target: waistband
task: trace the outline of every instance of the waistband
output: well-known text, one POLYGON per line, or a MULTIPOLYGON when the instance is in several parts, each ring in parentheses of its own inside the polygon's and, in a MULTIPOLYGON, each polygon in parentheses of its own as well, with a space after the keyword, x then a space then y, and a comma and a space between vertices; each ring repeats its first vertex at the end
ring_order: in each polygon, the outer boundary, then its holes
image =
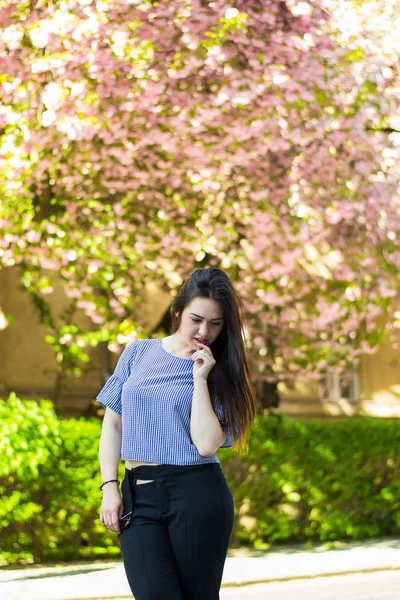
POLYGON ((206 470, 215 471, 221 471, 221 467, 219 462, 213 462, 211 463, 207 463, 191 465, 171 465, 167 464, 155 465, 141 465, 131 469, 125 468, 125 477, 131 482, 140 479, 153 479, 162 478, 170 475, 181 474, 192 472, 201 472, 206 470))

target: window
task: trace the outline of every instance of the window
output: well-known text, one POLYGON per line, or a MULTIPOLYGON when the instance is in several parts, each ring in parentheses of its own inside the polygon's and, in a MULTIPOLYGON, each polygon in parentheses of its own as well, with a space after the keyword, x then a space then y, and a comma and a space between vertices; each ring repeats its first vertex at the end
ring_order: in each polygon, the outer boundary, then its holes
POLYGON ((328 371, 325 376, 321 381, 321 399, 325 400, 336 401, 343 399, 356 403, 359 399, 359 383, 358 374, 354 371, 348 371, 341 373, 337 373, 333 371, 328 371))

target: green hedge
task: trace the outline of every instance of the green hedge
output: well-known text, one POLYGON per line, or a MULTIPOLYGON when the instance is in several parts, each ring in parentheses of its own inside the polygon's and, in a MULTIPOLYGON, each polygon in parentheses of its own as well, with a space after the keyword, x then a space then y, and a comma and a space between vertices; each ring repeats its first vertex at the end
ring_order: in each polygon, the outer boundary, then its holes
POLYGON ((247 457, 229 456, 223 466, 229 484, 234 491, 235 505, 239 514, 235 524, 234 539, 237 544, 267 549, 274 542, 287 542, 326 541, 342 539, 359 539, 400 534, 400 423, 372 417, 350 418, 341 421, 323 422, 292 421, 280 413, 266 418, 257 417, 252 434, 249 453, 247 457))
MULTIPOLYGON (((229 449, 219 450, 219 459, 235 499, 236 516, 231 546, 244 545, 266 549, 275 542, 327 541, 337 539, 359 539, 400 533, 400 425, 395 422, 365 417, 334 422, 309 422, 293 421, 281 414, 256 418, 251 438, 249 454, 240 456, 229 449)), ((58 419, 50 401, 37 402, 19 399, 12 393, 7 400, 0 401, 0 564, 7 564, 46 561, 88 559, 119 556, 118 537, 102 527, 98 518, 100 504, 98 450, 101 425, 99 419, 58 419)), ((121 477, 125 467, 121 461, 121 477)))
POLYGON ((34 401, 21 400, 11 393, 7 401, 0 400, 0 560, 3 565, 8 563, 78 559, 120 555, 117 536, 104 528, 98 518, 102 494, 98 489, 100 478, 98 455, 98 444, 102 425, 98 419, 58 419, 50 401, 43 401, 39 404, 34 401))

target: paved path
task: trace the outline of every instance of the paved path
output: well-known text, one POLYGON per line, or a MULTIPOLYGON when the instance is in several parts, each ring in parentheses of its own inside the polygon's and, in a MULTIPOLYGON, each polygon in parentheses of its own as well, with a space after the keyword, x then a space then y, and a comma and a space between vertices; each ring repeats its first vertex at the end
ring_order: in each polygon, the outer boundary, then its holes
POLYGON ((235 589, 231 588, 222 589, 220 595, 221 600, 339 600, 399 600, 400 594, 400 571, 382 571, 374 573, 362 573, 304 580, 297 580, 264 584, 258 584, 235 589))
MULTIPOLYGON (((231 550, 226 561, 222 585, 223 590, 260 582, 272 582, 311 578, 358 572, 365 573, 383 570, 400 570, 400 539, 383 539, 382 540, 352 544, 336 544, 337 548, 328 550, 322 544, 307 551, 298 547, 282 547, 269 552, 250 550, 231 550)), ((1 569, 0 574, 0 599, 5 600, 64 600, 118 598, 132 598, 122 563, 120 561, 107 563, 94 561, 89 564, 69 565, 62 567, 48 567, 17 569, 1 569)), ((328 578, 323 585, 328 586, 328 578)))

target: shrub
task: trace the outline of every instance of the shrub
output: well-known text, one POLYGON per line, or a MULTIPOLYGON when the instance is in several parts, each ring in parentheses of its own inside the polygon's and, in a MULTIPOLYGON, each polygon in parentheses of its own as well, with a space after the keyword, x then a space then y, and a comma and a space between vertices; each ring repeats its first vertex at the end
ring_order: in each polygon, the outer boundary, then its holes
POLYGON ((0 421, 1 425, 0 448, 0 556, 2 563, 76 559, 119 555, 117 536, 104 528, 98 519, 102 493, 98 490, 100 476, 98 456, 98 443, 102 426, 98 419, 58 419, 50 401, 22 401, 12 393, 6 401, 0 399, 0 421))
POLYGON ((324 541, 339 539, 359 539, 400 533, 400 423, 371 417, 349 418, 341 421, 321 422, 294 421, 278 413, 267 418, 258 416, 253 427, 248 456, 240 457, 231 453, 221 463, 235 499, 236 518, 234 535, 230 543, 265 548, 277 541, 283 542, 324 541))
MULTIPOLYGON (((236 515, 231 546, 245 545, 264 549, 277 542, 327 541, 337 539, 359 539, 400 533, 400 427, 398 423, 370 417, 352 418, 337 422, 310 422, 294 421, 279 413, 268 417, 257 416, 253 427, 248 454, 240 455, 229 449, 220 450, 218 456, 234 497, 236 515)), ((117 535, 103 528, 99 520, 101 493, 98 489, 100 475, 98 452, 101 424, 98 419, 58 419, 51 402, 22 400, 11 394, 7 400, 0 400, 0 561, 4 564, 120 556, 117 535)), ((124 472, 124 464, 120 462, 120 480, 124 472)))

